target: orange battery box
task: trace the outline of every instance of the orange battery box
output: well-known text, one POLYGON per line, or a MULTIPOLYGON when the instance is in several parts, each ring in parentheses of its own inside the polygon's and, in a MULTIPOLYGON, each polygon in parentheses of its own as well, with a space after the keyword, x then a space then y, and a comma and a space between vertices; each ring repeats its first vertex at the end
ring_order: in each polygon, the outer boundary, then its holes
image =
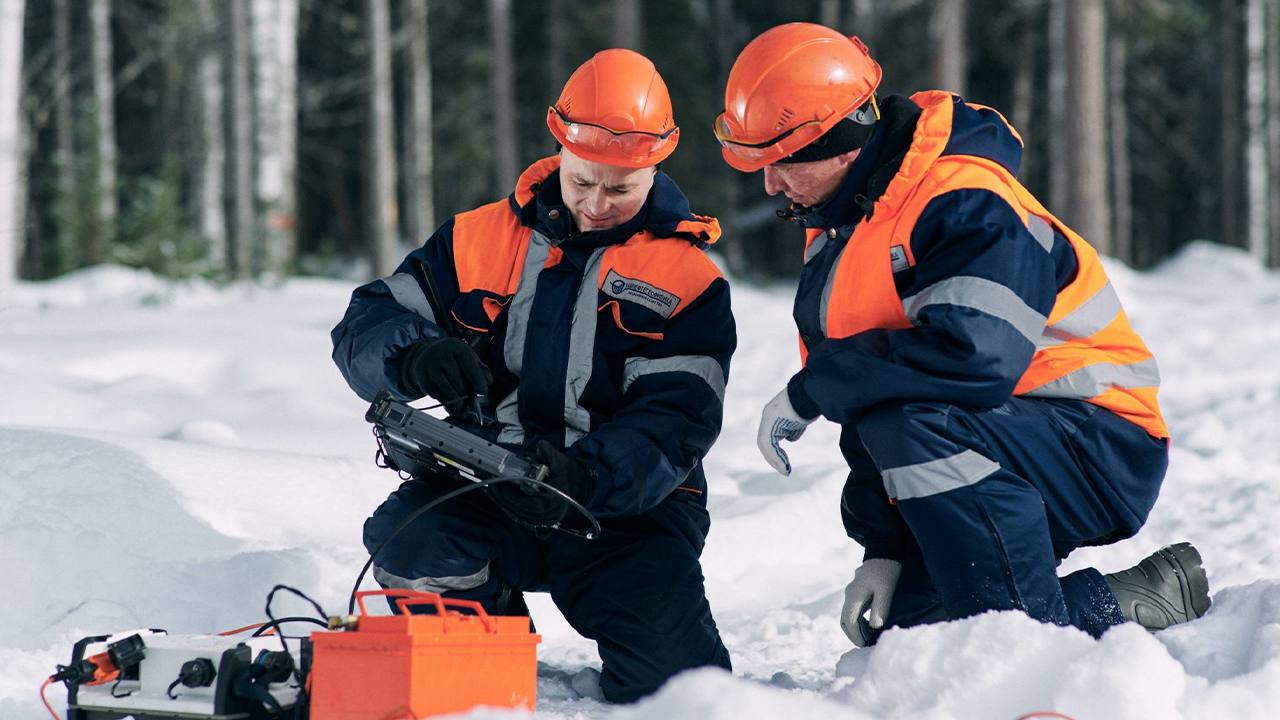
POLYGON ((343 632, 316 632, 311 635, 313 653, 309 675, 311 720, 413 720, 463 711, 479 706, 534 709, 536 699, 536 648, 541 636, 531 633, 528 617, 491 616, 476 602, 443 598, 438 594, 405 590, 382 590, 357 592, 359 611, 354 629, 343 632), (384 596, 393 599, 401 615, 370 616, 365 607, 366 596, 384 596), (434 605, 436 614, 409 614, 410 605, 434 605), (469 608, 475 615, 463 615, 449 607, 469 608))

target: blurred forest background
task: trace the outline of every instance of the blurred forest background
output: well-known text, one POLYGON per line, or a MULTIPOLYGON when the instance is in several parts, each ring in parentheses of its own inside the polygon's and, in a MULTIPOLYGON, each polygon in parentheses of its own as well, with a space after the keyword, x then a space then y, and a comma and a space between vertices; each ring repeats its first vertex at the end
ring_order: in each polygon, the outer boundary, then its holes
POLYGON ((572 69, 602 48, 625 45, 651 56, 671 88, 682 145, 663 167, 682 185, 697 212, 720 216, 727 232, 719 250, 737 277, 764 280, 792 273, 800 261, 800 234, 774 217, 780 201, 764 196, 760 176, 737 173, 723 163, 710 127, 722 106, 724 79, 738 51, 760 31, 787 21, 817 21, 863 37, 885 70, 881 94, 943 88, 999 109, 1019 129, 1027 147, 1020 178, 1056 213, 1104 252, 1136 267, 1148 267, 1194 238, 1243 247, 1270 267, 1280 263, 1280 0, 651 0, 472 0, 0 0, 0 291, 15 278, 41 279, 105 261, 149 268, 169 276, 272 280, 299 273, 362 277, 386 273, 449 215, 506 195, 525 165, 555 149, 543 118, 572 69))

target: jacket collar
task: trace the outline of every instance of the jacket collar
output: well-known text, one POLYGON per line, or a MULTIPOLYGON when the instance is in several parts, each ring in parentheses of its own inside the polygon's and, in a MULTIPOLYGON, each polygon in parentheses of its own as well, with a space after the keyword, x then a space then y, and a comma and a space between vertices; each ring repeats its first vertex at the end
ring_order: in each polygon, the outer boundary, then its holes
POLYGON ((883 194, 908 152, 922 109, 909 99, 896 95, 890 95, 881 103, 882 118, 863 150, 853 162, 844 179, 833 195, 820 205, 812 208, 793 206, 779 213, 789 219, 794 219, 807 228, 836 228, 854 224, 872 213, 875 203, 883 194))

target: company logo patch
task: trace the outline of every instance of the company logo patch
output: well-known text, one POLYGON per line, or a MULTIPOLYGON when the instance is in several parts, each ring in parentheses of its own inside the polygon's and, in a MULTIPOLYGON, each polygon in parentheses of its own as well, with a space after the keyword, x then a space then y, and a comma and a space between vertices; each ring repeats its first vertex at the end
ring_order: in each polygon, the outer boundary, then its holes
POLYGON ((669 319, 681 302, 681 298, 671 293, 639 280, 625 277, 610 270, 601 289, 605 294, 615 298, 636 303, 645 307, 664 317, 669 319))
POLYGON ((890 247, 890 255, 892 271, 895 273, 903 271, 909 268, 910 264, 904 247, 900 245, 895 245, 890 247))

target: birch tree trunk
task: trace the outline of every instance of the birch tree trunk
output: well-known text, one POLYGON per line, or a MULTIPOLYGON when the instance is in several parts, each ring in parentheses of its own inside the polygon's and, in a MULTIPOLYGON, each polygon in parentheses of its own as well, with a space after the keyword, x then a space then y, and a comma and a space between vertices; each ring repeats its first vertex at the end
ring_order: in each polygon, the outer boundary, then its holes
POLYGON ((841 4, 840 0, 820 0, 819 9, 819 23, 830 28, 839 30, 841 21, 841 4))
POLYGON ((1247 0, 1245 26, 1246 72, 1246 138, 1245 158, 1247 207, 1245 211, 1247 247, 1253 256, 1264 263, 1269 259, 1268 235, 1269 205, 1272 201, 1268 184, 1269 163, 1266 136, 1266 90, 1265 47, 1266 13, 1263 0, 1247 0))
MULTIPOLYGON (((1018 61, 1013 71, 1012 90, 1013 96, 1008 117, 1015 129, 1025 133, 1031 129, 1031 120, 1035 99, 1037 54, 1041 51, 1042 36, 1036 32, 1036 27, 1032 20, 1035 8, 1020 6, 1016 11, 1019 16, 1014 26, 1017 30, 1015 42, 1018 52, 1018 61)), ((1033 157, 1028 157, 1029 153, 1024 155, 1019 175, 1025 179, 1033 176, 1043 159, 1038 157, 1044 153, 1035 153, 1033 157)))
POLYGON ((254 267, 255 273, 264 271, 279 276, 287 275, 296 260, 295 209, 297 79, 296 74, 298 0, 253 0, 252 36, 253 40, 256 152, 255 190, 259 240, 262 250, 261 264, 254 267))
POLYGON ((96 232, 89 233, 84 259, 90 264, 97 264, 105 259, 106 249, 113 243, 118 211, 117 188, 117 157, 115 127, 113 60, 110 0, 92 0, 91 17, 93 44, 93 83, 95 100, 96 182, 97 213, 96 232))
POLYGON ((1243 96, 1240 80, 1240 16, 1238 8, 1239 0, 1220 0, 1218 25, 1220 105, 1220 133, 1219 224, 1220 242, 1236 246, 1244 245, 1239 218, 1241 209, 1242 183, 1241 163, 1243 152, 1241 132, 1242 123, 1241 110, 1243 96))
POLYGON ((367 34, 369 57, 369 110, 367 150, 370 159, 368 217, 374 274, 378 276, 387 276, 393 272, 399 260, 398 243, 398 209, 396 197, 395 180, 397 174, 394 150, 394 122, 389 33, 389 10, 387 0, 367 0, 367 34))
POLYGON ((21 72, 23 64, 23 35, 25 0, 0 0, 0 306, 16 280, 18 254, 22 244, 24 221, 18 214, 24 203, 19 201, 19 193, 24 192, 26 180, 22 162, 23 154, 21 136, 21 72))
POLYGON ((566 0, 548 0, 548 7, 546 15, 548 44, 545 52, 547 69, 548 98, 558 98, 563 85, 567 81, 570 71, 567 65, 566 56, 568 44, 568 22, 566 14, 568 9, 566 0))
MULTIPOLYGON (((720 29, 714 35, 718 74, 715 88, 724 88, 731 68, 740 47, 737 39, 734 0, 712 0, 712 26, 720 29)), ((730 209, 730 213, 726 218, 726 236, 732 240, 724 244, 723 250, 730 270, 737 274, 744 275, 750 271, 750 264, 745 245, 746 236, 734 227, 737 218, 742 212, 742 183, 739 173, 731 173, 725 186, 724 206, 730 209)), ((754 175, 751 180, 756 181, 754 175)))
POLYGON ((1067 7, 1069 0, 1050 0, 1047 16, 1048 62, 1048 114, 1046 131, 1048 135, 1048 167, 1047 180, 1050 211, 1063 216, 1070 212, 1072 202, 1071 193, 1067 120, 1068 76, 1067 25, 1067 7))
POLYGON ((54 0, 52 7, 53 19, 53 52, 52 63, 54 159, 56 178, 56 197, 53 204, 61 209, 61 221, 55 225, 55 275, 71 270, 80 259, 75 228, 84 225, 72 218, 80 213, 77 194, 76 159, 74 143, 73 98, 70 63, 71 51, 71 21, 69 0, 54 0))
POLYGON ((1069 223, 1102 254, 1112 254, 1109 232, 1106 153, 1105 74, 1104 70, 1105 42, 1105 14, 1102 0, 1072 0, 1067 11, 1068 82, 1070 110, 1067 114, 1067 133, 1071 191, 1069 223))
POLYGON ((226 7, 229 14, 230 52, 229 62, 231 97, 227 107, 231 137, 231 161, 229 169, 232 217, 231 267, 233 277, 244 279, 251 276, 257 244, 255 214, 253 204, 253 139, 252 135, 253 105, 250 70, 251 48, 250 14, 247 0, 226 0, 226 7))
POLYGON ((422 243, 436 227, 433 192, 433 135, 431 66, 429 48, 429 20, 428 5, 424 2, 409 2, 407 11, 409 31, 408 58, 407 62, 410 112, 406 145, 411 166, 405 176, 407 185, 405 194, 409 207, 405 217, 409 236, 414 243, 422 243))
POLYGON ((1269 205, 1269 250, 1267 262, 1269 267, 1280 267, 1280 200, 1274 196, 1280 192, 1280 2, 1273 0, 1267 5, 1266 62, 1267 123, 1268 133, 1269 183, 1272 192, 1269 205))
POLYGON ((200 0, 198 7, 202 37, 196 71, 198 80, 193 100, 199 110, 195 114, 200 140, 199 164, 195 174, 195 213, 199 232, 208 244, 207 256, 212 268, 224 273, 229 269, 225 202, 227 164, 226 160, 224 55, 227 38, 220 19, 221 12, 217 4, 224 0, 200 0))
MULTIPOLYGON (((1128 109, 1125 74, 1127 70, 1127 41, 1121 32, 1114 31, 1118 24, 1113 24, 1113 29, 1108 40, 1109 52, 1108 84, 1107 89, 1108 98, 1107 107, 1111 152, 1112 226, 1112 244, 1115 257, 1132 266, 1138 261, 1132 233, 1132 214, 1131 171, 1128 120, 1128 109)), ((1121 13, 1125 12, 1126 5, 1115 5, 1112 12, 1121 13)))
POLYGON ((933 75, 936 88, 956 93, 963 96, 966 91, 967 46, 965 30, 967 13, 966 0, 936 0, 931 21, 931 33, 935 40, 935 54, 933 60, 933 75))
POLYGON ((641 7, 639 0, 611 0, 611 45, 615 47, 628 48, 643 53, 643 29, 641 7))
POLYGON ((519 170, 516 142, 516 107, 514 87, 513 48, 510 17, 511 13, 510 0, 488 0, 489 28, 493 62, 491 77, 493 102, 495 170, 494 183, 494 193, 499 196, 507 195, 516 182, 519 170))
POLYGON ((858 36, 871 48, 873 58, 876 53, 878 28, 876 4, 875 0, 851 0, 848 11, 847 27, 841 31, 858 36))

